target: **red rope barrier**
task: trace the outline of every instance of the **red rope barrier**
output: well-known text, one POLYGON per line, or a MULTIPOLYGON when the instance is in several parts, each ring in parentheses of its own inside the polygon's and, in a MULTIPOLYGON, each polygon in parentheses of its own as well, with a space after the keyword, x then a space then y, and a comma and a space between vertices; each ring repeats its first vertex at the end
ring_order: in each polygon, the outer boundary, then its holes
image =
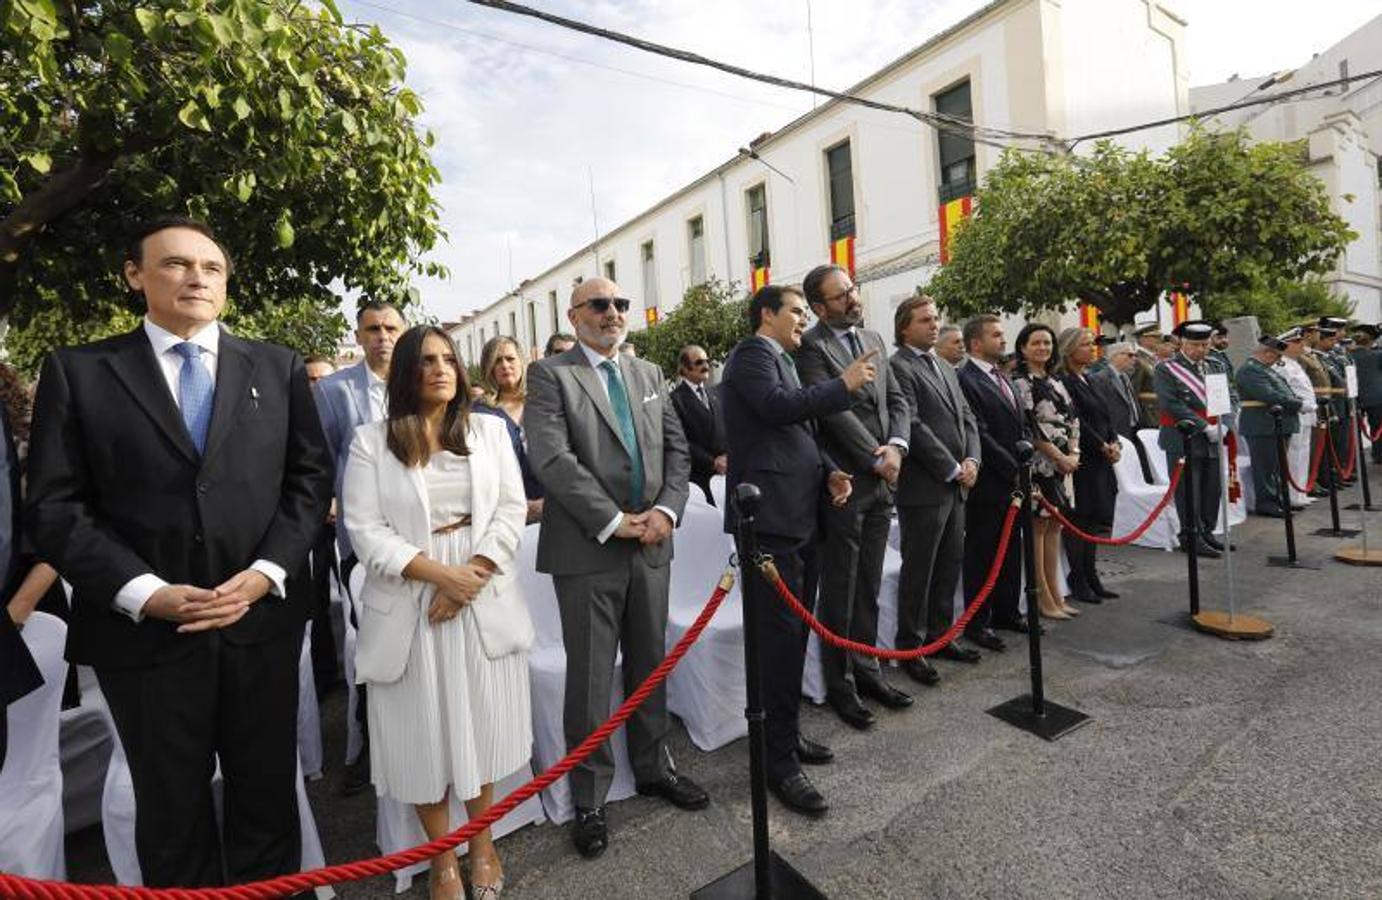
MULTIPOLYGON (((1370 443, 1375 444, 1382 440, 1382 422, 1379 422, 1377 430, 1368 434, 1368 439, 1370 443)), ((1366 430, 1366 425, 1364 425, 1364 430, 1366 430)))
POLYGON ((426 860, 454 849, 494 823, 520 804, 553 783, 586 758, 616 731, 666 678, 702 633, 733 585, 733 572, 726 571, 698 617, 656 668, 602 725, 549 769, 493 805, 484 814, 452 832, 428 843, 373 859, 361 860, 234 886, 193 889, 78 884, 32 879, 0 872, 0 897, 22 900, 263 900, 298 893, 317 887, 383 874, 426 860))
POLYGON ((1312 456, 1311 466, 1308 475, 1306 486, 1302 487, 1297 484, 1291 475, 1289 462, 1284 466, 1289 486, 1301 494, 1308 494, 1316 488, 1319 471, 1325 448, 1325 444, 1323 440, 1316 443, 1312 456))
POLYGON ((1127 545, 1142 537, 1173 499, 1184 468, 1184 459, 1178 462, 1171 476, 1168 488, 1144 522, 1126 535, 1118 538, 1095 536, 1083 531, 1066 517, 1061 511, 1044 496, 1038 498, 1043 508, 1067 530, 1080 539, 1097 545, 1116 546, 1127 545))
POLYGON ((1357 462, 1358 437, 1356 427, 1349 428, 1349 462, 1346 467, 1340 461, 1333 441, 1332 430, 1328 434, 1329 451, 1337 476, 1340 480, 1346 480, 1351 477, 1357 462))
POLYGON ((982 587, 960 617, 937 639, 920 647, 904 650, 890 650, 847 639, 836 634, 823 625, 791 592, 769 558, 759 564, 760 570, 776 590, 778 595, 789 607, 823 642, 840 649, 880 659, 897 660, 913 660, 936 653, 954 640, 987 600, 998 578, 1020 507, 1020 499, 1015 498, 1006 515, 999 541, 997 553, 982 587))

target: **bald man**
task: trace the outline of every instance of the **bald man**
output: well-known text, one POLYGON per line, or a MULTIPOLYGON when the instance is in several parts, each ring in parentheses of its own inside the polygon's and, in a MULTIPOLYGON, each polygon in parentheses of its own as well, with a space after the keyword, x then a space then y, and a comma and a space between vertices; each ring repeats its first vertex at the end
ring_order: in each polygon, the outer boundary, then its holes
MULTIPOLYGON (((608 716, 616 652, 622 649, 624 690, 630 694, 663 659, 674 529, 688 499, 690 456, 681 424, 658 366, 618 351, 627 334, 626 317, 630 304, 613 281, 596 277, 576 286, 567 315, 578 341, 569 351, 533 364, 528 371, 526 426, 529 459, 547 494, 537 554, 537 570, 551 574, 559 604, 567 661, 564 725, 568 747, 577 746, 608 716)), ((685 810, 707 807, 710 797, 689 779, 676 774, 667 744, 668 724, 665 689, 659 688, 628 721, 628 744, 638 792, 660 797, 685 810)), ((614 757, 607 742, 570 773, 576 815, 572 841, 584 857, 600 856, 609 842, 603 804, 614 775, 614 757)))

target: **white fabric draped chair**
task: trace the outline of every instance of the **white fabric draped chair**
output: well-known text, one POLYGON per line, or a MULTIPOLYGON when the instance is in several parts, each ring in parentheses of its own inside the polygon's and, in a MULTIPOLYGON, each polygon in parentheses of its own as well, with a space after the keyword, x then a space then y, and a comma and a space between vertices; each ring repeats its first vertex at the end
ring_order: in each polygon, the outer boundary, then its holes
MULTIPOLYGON (((550 576, 536 571, 535 564, 539 525, 527 525, 514 565, 535 627, 535 641, 529 653, 529 667, 534 739, 533 770, 540 773, 559 761, 567 752, 563 728, 563 711, 566 674, 566 660, 556 596, 550 576)), ((621 728, 609 738, 615 761, 615 774, 606 802, 618 802, 635 794, 634 778, 628 755, 625 729, 621 728)), ((549 820, 559 824, 571 820, 575 816, 568 779, 563 777, 541 793, 543 808, 549 820)), ((611 713, 624 700, 621 654, 616 660, 610 709, 611 713)))
MULTIPOLYGON (((1143 522, 1163 496, 1170 482, 1165 481, 1149 484, 1145 479, 1135 448, 1131 440, 1120 436, 1122 455, 1114 467, 1118 490, 1113 527, 1113 536, 1123 536, 1143 522)), ((1173 501, 1163 511, 1145 534, 1135 541, 1135 545, 1172 551, 1176 548, 1179 520, 1173 501)), ((1157 451, 1164 469, 1166 459, 1157 451)), ((1158 471, 1153 462, 1153 472, 1158 471)))
POLYGON ((78 707, 61 711, 59 749, 62 764, 65 829, 69 834, 101 822, 101 797, 107 766, 112 750, 112 735, 102 698, 94 704, 88 699, 93 695, 101 697, 94 672, 88 666, 77 666, 77 679, 81 698, 78 707))
POLYGON ((63 655, 67 626, 60 618, 37 611, 29 616, 21 635, 43 678, 43 685, 7 708, 8 746, 3 768, 0 772, 0 871, 36 878, 61 880, 66 878, 64 847, 63 782, 59 751, 60 708, 67 668, 63 655))
MULTIPOLYGON (((1239 437, 1238 473, 1240 481, 1243 485, 1243 495, 1236 501, 1231 501, 1229 509, 1229 522, 1230 528, 1246 520, 1248 493, 1251 489, 1251 464, 1246 455, 1246 442, 1239 437)), ((1165 453, 1158 444, 1158 431, 1154 429, 1144 429, 1137 432, 1138 438, 1146 450, 1154 476, 1154 483, 1163 486, 1169 484, 1169 470, 1165 453)), ((1222 525, 1217 525, 1214 534, 1221 534, 1223 530, 1222 525)))
POLYGON ((310 780, 317 780, 323 777, 323 744, 319 703, 316 690, 314 670, 312 662, 312 622, 306 624, 299 665, 299 696, 297 722, 299 759, 306 777, 310 780))
MULTIPOLYGON (((877 645, 887 649, 894 649, 898 623, 898 596, 899 580, 902 558, 891 536, 898 533, 895 519, 884 554, 883 573, 878 600, 879 610, 877 645)), ((808 638, 806 663, 803 672, 802 695, 818 705, 826 702, 826 689, 822 667, 820 640, 813 631, 808 638)), ((962 589, 957 591, 958 603, 963 604, 962 589)), ((818 610, 813 609, 814 614, 820 615, 818 610)), ((882 665, 889 666, 889 662, 885 661, 882 665)))

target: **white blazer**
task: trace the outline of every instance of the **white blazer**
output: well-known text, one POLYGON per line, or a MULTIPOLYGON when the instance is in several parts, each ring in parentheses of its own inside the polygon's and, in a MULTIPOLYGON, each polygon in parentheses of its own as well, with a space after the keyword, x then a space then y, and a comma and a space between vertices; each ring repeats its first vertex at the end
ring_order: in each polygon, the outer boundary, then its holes
MULTIPOLYGON (((355 652, 356 680, 361 683, 397 681, 405 669, 421 610, 431 601, 434 585, 404 578, 401 572, 416 555, 429 553, 431 532, 429 496, 421 467, 406 467, 386 446, 386 421, 360 425, 352 442, 343 482, 344 522, 365 576, 361 597, 362 611, 355 652)), ((525 525, 527 506, 520 470, 504 421, 494 416, 470 415, 467 441, 470 448, 472 553, 492 560, 498 569, 472 605, 487 655, 498 656, 531 646, 533 628, 513 570, 515 556, 525 525)))

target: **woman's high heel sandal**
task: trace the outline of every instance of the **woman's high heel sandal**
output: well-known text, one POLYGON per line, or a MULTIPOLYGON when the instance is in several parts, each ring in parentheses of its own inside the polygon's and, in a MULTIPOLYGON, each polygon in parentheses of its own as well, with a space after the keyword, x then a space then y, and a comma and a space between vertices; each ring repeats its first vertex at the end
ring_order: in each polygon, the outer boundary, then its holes
MULTIPOLYGON (((502 874, 493 884, 480 884, 476 882, 476 867, 472 862, 469 866, 469 878, 472 900, 500 900, 504 887, 504 881, 502 874)), ((490 868, 489 864, 481 867, 486 873, 490 868)), ((493 868, 498 868, 497 863, 493 868)))
POLYGON ((461 900, 464 896, 464 886, 458 865, 454 863, 440 870, 433 868, 429 874, 429 895, 432 900, 461 900))

